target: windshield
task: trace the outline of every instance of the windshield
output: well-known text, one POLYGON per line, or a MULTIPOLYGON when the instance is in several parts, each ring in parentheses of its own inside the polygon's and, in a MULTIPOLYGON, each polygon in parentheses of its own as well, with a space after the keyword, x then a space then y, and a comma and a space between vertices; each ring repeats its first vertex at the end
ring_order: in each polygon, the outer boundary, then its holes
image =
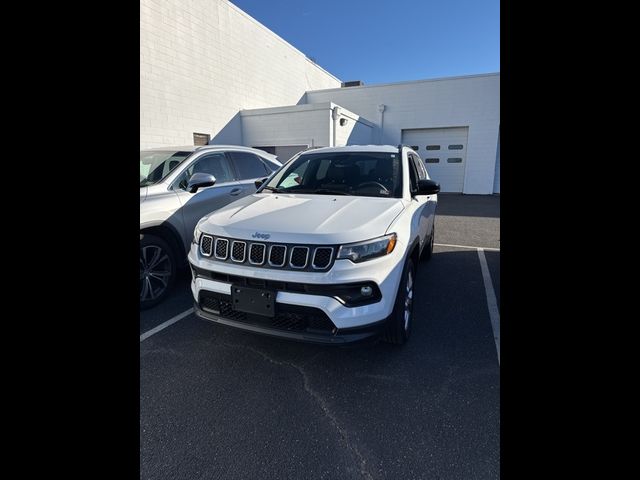
POLYGON ((140 187, 151 185, 159 182, 164 178, 187 157, 193 152, 182 151, 140 151, 140 187))
POLYGON ((333 152, 323 153, 319 152, 301 155, 284 166, 260 191, 265 193, 269 192, 284 193, 304 193, 338 195, 351 195, 377 197, 402 197, 402 180, 400 155, 396 153, 368 152, 333 152))

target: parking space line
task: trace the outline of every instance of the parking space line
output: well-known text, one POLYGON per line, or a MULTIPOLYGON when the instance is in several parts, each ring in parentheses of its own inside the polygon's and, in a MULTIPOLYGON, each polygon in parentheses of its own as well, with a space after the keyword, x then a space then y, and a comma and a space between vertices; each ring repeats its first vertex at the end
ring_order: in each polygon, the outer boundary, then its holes
POLYGON ((500 248, 485 247, 469 246, 462 245, 444 244, 434 243, 435 246, 452 247, 459 248, 472 249, 476 250, 482 248, 483 250, 494 251, 500 251, 500 248))
POLYGON ((140 335, 140 342, 141 342, 153 335, 175 323, 188 316, 194 312, 194 308, 193 307, 177 315, 165 322, 140 335))
POLYGON ((477 248, 477 250, 481 266, 482 273, 490 318, 497 352, 498 362, 500 365, 500 315, 494 290, 487 263, 483 248, 477 248))

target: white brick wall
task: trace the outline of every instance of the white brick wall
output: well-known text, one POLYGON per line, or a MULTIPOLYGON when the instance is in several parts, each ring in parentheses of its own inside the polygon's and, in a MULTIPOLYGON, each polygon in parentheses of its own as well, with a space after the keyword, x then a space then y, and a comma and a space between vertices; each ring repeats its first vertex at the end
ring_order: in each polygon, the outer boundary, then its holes
POLYGON ((333 102, 350 110, 379 126, 381 115, 378 109, 378 104, 385 104, 383 133, 380 139, 379 131, 374 134, 378 143, 395 145, 400 144, 402 129, 435 128, 465 126, 469 127, 464 193, 475 194, 491 194, 493 190, 500 115, 500 74, 481 75, 402 83, 333 89, 307 92, 306 99, 308 103, 333 102))
POLYGON ((192 145, 194 132, 208 133, 219 143, 242 143, 240 123, 234 116, 242 109, 297 104, 306 91, 339 87, 340 81, 309 60, 299 51, 232 4, 225 0, 140 0, 140 148, 168 145, 192 145), (218 140, 214 136, 232 121, 218 140))

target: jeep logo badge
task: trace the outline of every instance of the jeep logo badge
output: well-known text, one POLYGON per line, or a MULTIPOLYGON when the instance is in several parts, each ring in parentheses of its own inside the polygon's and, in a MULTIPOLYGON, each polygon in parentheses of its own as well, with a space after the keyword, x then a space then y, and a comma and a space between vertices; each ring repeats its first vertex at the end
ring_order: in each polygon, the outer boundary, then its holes
POLYGON ((270 234, 265 234, 257 232, 252 235, 253 238, 257 238, 266 240, 270 238, 270 234))

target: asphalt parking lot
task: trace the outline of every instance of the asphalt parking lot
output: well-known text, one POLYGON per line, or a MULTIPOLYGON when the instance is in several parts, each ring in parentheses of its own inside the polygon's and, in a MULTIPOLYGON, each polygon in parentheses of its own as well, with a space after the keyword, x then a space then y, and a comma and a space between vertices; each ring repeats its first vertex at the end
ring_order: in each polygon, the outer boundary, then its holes
MULTIPOLYGON (((491 284, 499 303, 500 279, 500 250, 499 231, 500 215, 499 196, 440 195, 436 221, 436 244, 431 262, 420 265, 417 275, 412 339, 402 348, 385 344, 340 348, 295 343, 247 333, 209 323, 190 314, 140 342, 140 476, 144 479, 286 479, 311 478, 336 479, 488 479, 499 478, 500 450, 500 367, 494 338, 496 314, 487 297, 487 281, 491 284), (487 276, 483 277, 481 254, 486 258, 487 276), (480 255, 477 249, 460 247, 487 247, 480 255)), ((193 307, 187 271, 165 303, 140 314, 140 335, 193 307)))

